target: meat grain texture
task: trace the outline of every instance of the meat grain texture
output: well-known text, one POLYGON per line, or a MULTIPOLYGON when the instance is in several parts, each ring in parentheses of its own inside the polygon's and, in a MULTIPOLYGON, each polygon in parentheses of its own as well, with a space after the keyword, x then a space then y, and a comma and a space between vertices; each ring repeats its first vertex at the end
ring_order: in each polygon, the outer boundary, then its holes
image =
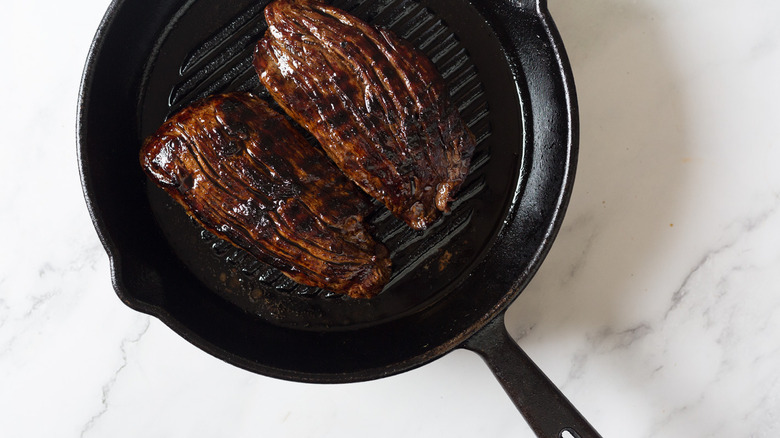
POLYGON ((430 60, 421 52, 388 30, 378 29, 337 8, 313 0, 277 0, 264 9, 268 30, 255 49, 254 64, 261 81, 284 110, 295 120, 315 136, 327 154, 350 179, 414 229, 425 229, 449 208, 449 204, 466 176, 475 146, 474 137, 451 102, 444 81, 430 60))
POLYGON ((358 298, 368 298, 378 294, 390 277, 391 263, 386 249, 369 235, 363 224, 363 217, 370 207, 370 199, 342 174, 322 153, 307 142, 282 115, 272 110, 264 100, 247 93, 229 93, 210 97, 190 105, 166 121, 144 144, 140 154, 140 161, 148 176, 184 207, 188 213, 210 231, 282 271, 285 275, 302 284, 319 287, 358 298))

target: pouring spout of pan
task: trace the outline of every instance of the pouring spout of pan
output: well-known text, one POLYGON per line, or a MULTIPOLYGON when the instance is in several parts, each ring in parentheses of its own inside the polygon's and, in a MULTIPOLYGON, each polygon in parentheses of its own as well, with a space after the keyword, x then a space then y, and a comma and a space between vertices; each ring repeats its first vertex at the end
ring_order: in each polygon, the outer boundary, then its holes
POLYGON ((515 342, 508 333, 505 327, 503 314, 500 314, 477 333, 463 344, 463 347, 477 353, 483 358, 502 386, 538 437, 549 438, 600 438, 601 436, 593 427, 515 342))

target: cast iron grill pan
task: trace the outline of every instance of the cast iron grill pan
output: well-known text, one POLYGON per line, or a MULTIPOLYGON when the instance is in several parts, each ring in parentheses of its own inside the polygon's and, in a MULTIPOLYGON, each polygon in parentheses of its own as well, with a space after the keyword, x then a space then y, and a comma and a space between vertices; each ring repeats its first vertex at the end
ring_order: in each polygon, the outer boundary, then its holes
MULTIPOLYGON (((445 23, 427 8, 410 0, 377 1, 334 1, 338 6, 375 24, 389 28, 413 43, 433 61, 449 86, 453 100, 477 139, 477 147, 470 175, 460 190, 449 214, 424 232, 413 231, 378 203, 369 221, 372 234, 389 248, 393 264, 393 276, 382 294, 372 301, 356 300, 298 284, 245 252, 217 238, 190 220, 169 196, 150 182, 146 183, 152 209, 159 226, 177 257, 211 290, 245 310, 275 324, 320 330, 352 328, 360 324, 374 324, 423 307, 446 292, 480 255, 482 248, 496 233, 503 218, 522 154, 522 143, 515 148, 490 147, 496 139, 492 134, 491 124, 499 123, 506 126, 498 130, 498 142, 503 136, 507 144, 520 135, 519 112, 505 114, 506 120, 492 120, 485 91, 478 70, 465 47, 445 23), (492 159, 491 149, 497 149, 497 159, 492 159)), ((141 133, 151 133, 169 116, 193 100, 228 90, 250 91, 264 97, 281 112, 257 79, 252 63, 253 48, 266 29, 262 10, 269 1, 261 1, 231 18, 226 25, 192 48, 167 42, 177 40, 177 32, 188 32, 187 18, 199 15, 188 13, 163 41, 160 52, 170 59, 181 59, 180 65, 151 62, 146 76, 148 89, 168 89, 167 93, 146 93, 142 109, 141 133), (168 97, 167 103, 154 97, 168 97)), ((488 86, 496 101, 501 88, 488 86)))
POLYGON ((142 140, 178 109, 197 99, 222 91, 252 91, 273 103, 257 79, 251 63, 254 46, 266 29, 262 10, 269 1, 113 1, 91 49, 83 81, 79 119, 80 163, 86 200, 101 239, 110 256, 115 291, 128 306, 156 316, 189 341, 225 361, 257 373, 303 382, 347 382, 379 378, 419 366, 461 346, 480 352, 539 436, 559 436, 566 429, 575 436, 599 436, 511 340, 503 327, 503 312, 535 273, 557 232, 569 197, 576 159, 577 121, 572 79, 560 42, 542 0, 336 0, 331 3, 377 25, 391 29, 425 52, 444 76, 454 102, 478 140, 471 171, 449 213, 424 232, 412 231, 377 203, 369 219, 372 233, 391 250, 394 274, 385 290, 373 300, 355 300, 299 284, 199 227, 176 203, 145 177, 136 159, 142 140))

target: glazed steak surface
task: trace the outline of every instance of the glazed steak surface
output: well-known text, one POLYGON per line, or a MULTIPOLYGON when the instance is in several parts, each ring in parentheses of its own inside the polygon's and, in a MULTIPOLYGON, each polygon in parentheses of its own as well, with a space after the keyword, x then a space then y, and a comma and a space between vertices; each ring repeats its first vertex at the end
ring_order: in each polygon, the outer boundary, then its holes
POLYGON ((209 97, 186 107, 168 120, 144 142, 140 155, 141 164, 149 177, 184 207, 188 214, 217 236, 228 241, 278 269, 297 282, 360 298, 372 297, 379 292, 390 277, 390 261, 387 250, 370 236, 364 226, 363 220, 371 201, 331 163, 324 154, 307 142, 282 115, 272 110, 264 100, 247 93, 228 93, 209 97))
POLYGON ((444 81, 430 60, 421 52, 387 30, 380 30, 337 8, 313 0, 276 0, 264 10, 269 28, 256 47, 254 64, 261 81, 281 107, 295 120, 315 136, 327 154, 350 179, 414 229, 424 229, 446 210, 467 174, 475 145, 474 137, 451 102, 444 81))

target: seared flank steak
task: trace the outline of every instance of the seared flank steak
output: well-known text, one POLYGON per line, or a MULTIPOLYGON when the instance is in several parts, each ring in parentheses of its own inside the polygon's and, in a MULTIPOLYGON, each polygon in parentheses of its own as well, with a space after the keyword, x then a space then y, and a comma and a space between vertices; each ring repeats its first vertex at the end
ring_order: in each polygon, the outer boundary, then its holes
POLYGON ((390 277, 390 261, 387 250, 370 236, 364 226, 363 219, 370 206, 370 199, 341 173, 323 153, 305 140, 282 115, 271 109, 264 100, 247 93, 229 93, 209 97, 185 108, 165 122, 144 144, 140 154, 141 164, 150 178, 183 206, 188 213, 210 231, 278 269, 297 282, 360 298, 372 297, 379 292, 390 277))
POLYGON ((425 229, 445 210, 467 175, 475 144, 474 137, 451 102, 444 81, 430 60, 421 52, 389 31, 378 29, 339 9, 314 0, 276 0, 264 10, 269 28, 256 47, 254 64, 260 79, 272 96, 291 117, 315 136, 327 154, 350 179, 414 229, 425 229))

